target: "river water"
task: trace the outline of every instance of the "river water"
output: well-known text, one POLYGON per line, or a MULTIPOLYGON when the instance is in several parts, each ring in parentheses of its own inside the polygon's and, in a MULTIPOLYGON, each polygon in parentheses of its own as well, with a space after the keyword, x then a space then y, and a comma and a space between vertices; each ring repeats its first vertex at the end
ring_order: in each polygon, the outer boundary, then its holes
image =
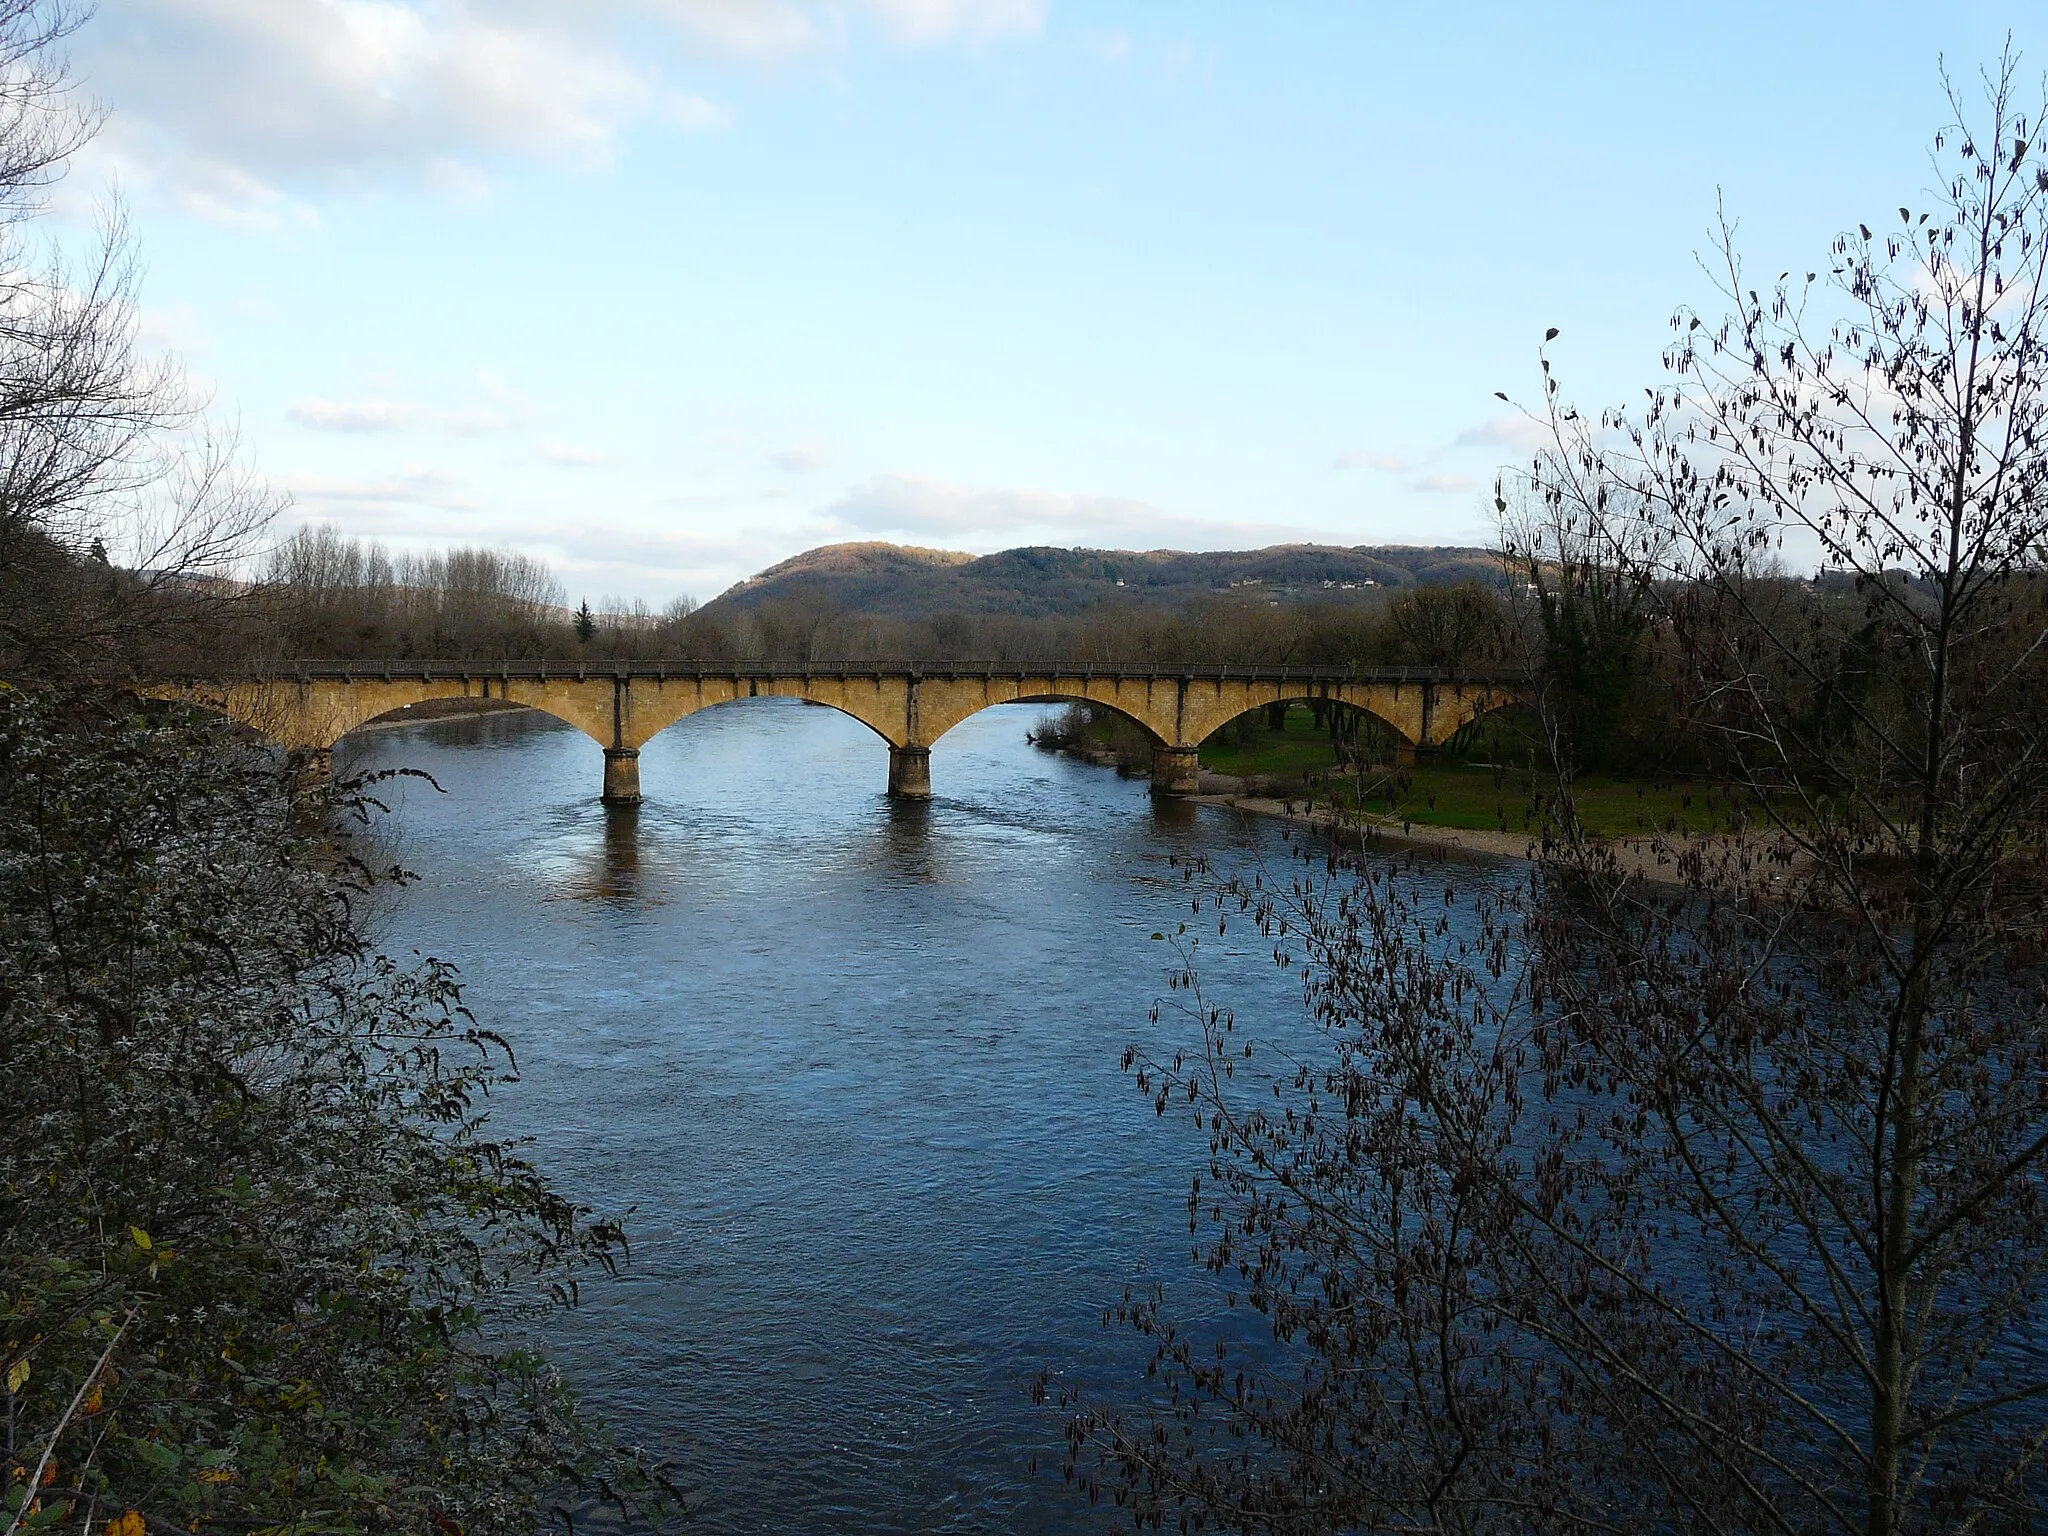
MULTIPOLYGON (((1174 854, 1285 865, 1280 832, 1214 807, 1153 806, 1144 783, 1034 751, 1023 739, 1037 706, 994 708, 954 729, 933 752, 934 802, 900 807, 885 800, 886 747, 863 726, 829 709, 764 699, 694 715, 647 746, 641 761, 645 806, 609 813, 595 801, 602 757, 589 738, 538 713, 470 717, 364 733, 348 742, 343 766, 423 768, 439 783, 399 782, 386 832, 419 878, 384 920, 382 943, 455 961, 477 1016, 514 1042, 523 1079, 500 1097, 498 1124, 535 1137, 534 1156, 567 1194, 630 1215, 631 1266, 555 1329, 551 1346, 589 1402, 622 1432, 678 1461, 706 1532, 1099 1531, 1107 1520, 1062 1484, 1059 1418, 1029 1401, 1030 1380, 1048 1366, 1101 1401, 1140 1402, 1147 1345, 1102 1320, 1127 1286, 1160 1280, 1188 1313, 1215 1306, 1206 1277, 1190 1263, 1185 1194, 1204 1147, 1183 1116, 1157 1117, 1119 1066, 1126 1043, 1161 1045, 1192 1031, 1147 1022, 1174 956, 1151 936, 1191 914, 1174 854)), ((1205 978, 1248 1018, 1299 1031, 1299 988, 1249 930, 1219 941, 1211 919, 1205 978)))

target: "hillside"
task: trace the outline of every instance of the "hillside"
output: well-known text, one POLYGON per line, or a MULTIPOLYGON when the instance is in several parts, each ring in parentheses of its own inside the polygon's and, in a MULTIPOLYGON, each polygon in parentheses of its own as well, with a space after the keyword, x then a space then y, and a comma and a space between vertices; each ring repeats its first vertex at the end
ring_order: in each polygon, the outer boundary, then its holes
POLYGON ((800 554, 734 586, 706 607, 707 614, 742 611, 784 600, 820 604, 841 612, 914 620, 942 613, 1036 617, 1076 614, 1103 605, 1176 607, 1209 594, 1232 594, 1278 604, 1371 601, 1385 590, 1414 585, 1498 580, 1498 565, 1486 549, 1457 547, 1284 545, 1244 552, 1123 551, 1028 547, 982 556, 874 542, 829 545, 800 554))

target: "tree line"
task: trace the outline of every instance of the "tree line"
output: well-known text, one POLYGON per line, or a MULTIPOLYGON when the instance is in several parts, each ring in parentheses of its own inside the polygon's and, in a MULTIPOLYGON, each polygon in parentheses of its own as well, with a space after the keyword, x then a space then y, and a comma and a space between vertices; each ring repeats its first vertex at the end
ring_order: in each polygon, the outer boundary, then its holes
POLYGON ((411 556, 322 527, 301 530, 265 555, 257 578, 241 593, 241 647, 247 655, 484 659, 608 657, 796 662, 928 660, 999 663, 1057 661, 1408 665, 1451 669, 1482 665, 1498 651, 1496 630, 1506 611, 1494 589, 1480 583, 1415 587, 1383 599, 1279 607, 1218 592, 1187 601, 1121 604, 1111 610, 1031 616, 945 612, 914 618, 854 612, 822 594, 800 593, 704 609, 685 596, 658 610, 618 598, 570 609, 562 579, 543 563, 515 552, 469 548, 411 556))

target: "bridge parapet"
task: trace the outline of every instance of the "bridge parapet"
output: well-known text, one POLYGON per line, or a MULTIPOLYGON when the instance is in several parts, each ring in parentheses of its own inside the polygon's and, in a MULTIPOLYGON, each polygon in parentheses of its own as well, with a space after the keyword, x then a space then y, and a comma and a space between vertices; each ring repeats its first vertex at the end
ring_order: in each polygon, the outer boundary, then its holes
POLYGON ((1196 749, 1214 731, 1252 708, 1307 699, 1348 705, 1374 715, 1412 748, 1438 747, 1470 720, 1521 695, 1524 679, 1507 674, 1461 677, 1426 670, 1090 664, 759 663, 610 660, 600 662, 379 660, 366 662, 288 661, 108 678, 147 696, 181 700, 228 715, 293 750, 323 754, 351 730, 417 703, 454 698, 496 699, 540 709, 582 730, 606 750, 605 800, 638 800, 638 750, 658 733, 696 711, 750 697, 794 697, 835 708, 869 725, 891 748, 890 792, 906 799, 930 795, 929 750, 947 731, 979 711, 1002 703, 1087 703, 1112 710, 1136 724, 1155 744, 1155 789, 1168 795, 1194 792, 1196 749))

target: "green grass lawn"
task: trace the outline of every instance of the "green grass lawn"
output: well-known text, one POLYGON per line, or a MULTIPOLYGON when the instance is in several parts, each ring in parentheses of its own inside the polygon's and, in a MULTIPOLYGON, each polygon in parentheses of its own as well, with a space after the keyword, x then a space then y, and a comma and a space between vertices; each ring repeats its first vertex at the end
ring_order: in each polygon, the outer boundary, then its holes
POLYGON ((1249 744, 1239 745, 1235 726, 1225 727, 1200 747, 1201 766, 1213 772, 1237 776, 1256 775, 1287 777, 1329 772, 1336 766, 1335 750, 1328 736, 1317 728, 1309 710, 1296 708, 1289 711, 1284 732, 1269 732, 1261 724, 1249 744))
MULTIPOLYGON (((1557 793, 1555 776, 1444 761, 1365 775, 1361 781, 1333 780, 1324 790, 1369 813, 1425 825, 1472 829, 1534 830, 1557 793)), ((1696 782, 1649 782, 1582 774, 1574 780, 1575 801, 1582 824, 1597 836, 1629 836, 1654 829, 1706 831, 1729 826, 1733 797, 1727 790, 1696 782)))
MULTIPOLYGON (((1200 748, 1203 767, 1227 775, 1321 779, 1315 793, 1372 814, 1419 824, 1463 829, 1532 830, 1557 791, 1555 776, 1448 760, 1337 777, 1335 748, 1304 707, 1290 710, 1285 731, 1271 733, 1261 724, 1246 742, 1229 727, 1200 748)), ((1586 829, 1603 836, 1627 836, 1657 827, 1705 830, 1728 825, 1733 799, 1729 792, 1701 782, 1640 781, 1587 775, 1574 780, 1578 810, 1586 829)))

